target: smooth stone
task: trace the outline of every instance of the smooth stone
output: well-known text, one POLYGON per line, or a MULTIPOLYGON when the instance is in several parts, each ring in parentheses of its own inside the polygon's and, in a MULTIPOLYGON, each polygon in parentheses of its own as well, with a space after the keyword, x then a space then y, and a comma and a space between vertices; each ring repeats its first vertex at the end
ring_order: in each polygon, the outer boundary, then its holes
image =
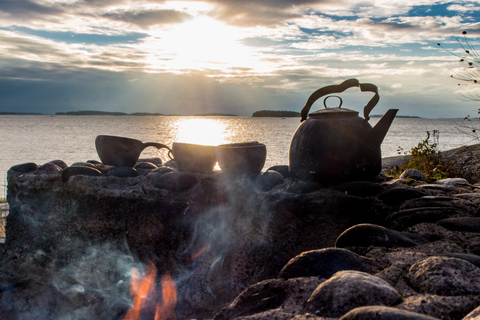
POLYGON ((27 173, 32 172, 38 169, 39 167, 39 165, 35 163, 31 162, 26 162, 28 163, 18 164, 13 166, 8 170, 10 170, 21 173, 27 173))
POLYGON ((288 192, 296 194, 301 194, 314 192, 319 190, 323 188, 322 184, 318 182, 301 180, 295 180, 291 185, 290 184, 286 190, 288 192))
POLYGON ((97 160, 87 160, 86 163, 89 163, 97 166, 98 165, 102 165, 102 162, 97 160))
POLYGON ((452 296, 467 295, 471 294, 476 295, 480 295, 480 268, 465 260, 461 259, 437 256, 433 256, 419 261, 413 265, 408 272, 407 276, 414 289, 419 292, 444 296, 452 296))
POLYGON ((441 179, 436 181, 436 183, 449 186, 453 186, 458 187, 456 186, 463 187, 467 186, 469 187, 471 186, 467 180, 463 178, 444 178, 446 179, 441 179))
POLYGON ((70 167, 88 167, 96 169, 96 165, 91 163, 85 162, 77 162, 73 163, 70 167))
POLYGON ((439 319, 430 316, 414 312, 403 310, 398 309, 393 307, 381 306, 365 306, 356 308, 343 315, 339 320, 434 320, 439 319))
POLYGON ((243 316, 247 316, 280 307, 287 297, 287 292, 282 285, 285 281, 280 279, 272 279, 263 281, 249 287, 236 298, 233 302, 214 317, 214 320, 228 320, 243 316))
POLYGON ((146 162, 151 163, 159 167, 162 165, 162 160, 159 158, 142 158, 137 160, 137 164, 146 162))
POLYGON ((65 182, 71 177, 77 175, 97 176, 101 176, 101 172, 97 169, 86 166, 70 166, 62 171, 62 181, 65 182))
POLYGON ((118 167, 114 167, 108 171, 108 176, 112 176, 120 178, 136 177, 140 175, 138 171, 131 167, 125 166, 116 166, 118 167))
POLYGON ((410 247, 429 242, 424 238, 415 234, 406 233, 393 230, 381 226, 370 224, 358 224, 344 231, 336 240, 335 247, 358 247, 356 246, 365 247, 374 246, 391 248, 396 247, 410 247))
POLYGON ((466 212, 473 214, 477 211, 478 205, 471 201, 462 199, 461 198, 442 196, 426 196, 424 197, 408 200, 402 203, 400 210, 408 209, 432 207, 458 208, 466 212))
POLYGON ((462 259, 467 261, 480 268, 480 256, 476 255, 476 254, 456 253, 447 253, 442 255, 443 256, 453 258, 462 259))
POLYGON ((370 273, 374 273, 379 271, 379 267, 375 261, 361 256, 346 249, 334 248, 327 248, 325 249, 314 250, 305 252, 295 257, 287 263, 279 273, 279 278, 290 279, 288 278, 305 277, 311 277, 316 276, 324 278, 329 278, 338 271, 351 270, 355 270, 370 273))
POLYGON ((436 224, 448 230, 455 231, 462 231, 480 233, 480 217, 460 217, 456 218, 449 218, 441 220, 436 222, 436 224))
POLYGON ((266 280, 250 286, 228 305, 224 308, 215 316, 214 320, 227 319, 236 319, 240 317, 240 319, 250 320, 268 320, 273 319, 284 320, 298 319, 296 320, 317 319, 314 315, 304 315, 303 307, 312 293, 324 280, 317 277, 309 277, 307 278, 298 278, 286 280, 276 279, 266 280), (278 307, 279 297, 273 297, 277 303, 273 303, 269 302, 268 295, 276 291, 279 292, 284 300, 278 307), (259 312, 256 310, 264 310, 259 312))
POLYGON ((289 167, 288 165, 275 165, 277 166, 273 166, 267 169, 267 171, 275 171, 279 173, 283 176, 284 179, 290 178, 289 167))
POLYGON ((272 189, 276 186, 284 183, 284 179, 282 175, 278 171, 268 170, 261 175, 256 178, 256 184, 259 189, 263 191, 268 191, 272 189))
POLYGON ((426 179, 428 177, 420 171, 415 169, 407 169, 401 174, 399 178, 402 179, 413 179, 418 181, 422 181, 426 179))
POLYGON ((64 169, 68 167, 67 163, 65 161, 61 160, 53 160, 47 163, 52 163, 56 165, 62 169, 64 169))
POLYGON ((343 192, 349 195, 361 197, 372 197, 377 195, 383 192, 385 188, 376 183, 368 181, 352 181, 350 182, 346 182, 336 186, 333 189, 343 192))
POLYGON ((465 316, 476 307, 480 304, 480 296, 475 295, 459 296, 444 296, 424 294, 406 297, 403 302, 396 306, 396 308, 413 312, 417 312, 441 319, 460 320, 465 316))
POLYGON ((192 173, 186 172, 170 172, 159 176, 154 179, 154 186, 159 189, 166 189, 172 191, 184 191, 189 189, 196 185, 199 181, 196 175, 192 173))
POLYGON ((386 205, 393 206, 399 206, 404 202, 408 200, 422 197, 427 195, 427 192, 411 188, 401 187, 397 187, 395 188, 389 189, 378 195, 378 198, 383 201, 386 205))
POLYGON ((425 208, 417 208, 402 210, 393 213, 386 218, 385 222, 387 226, 395 230, 403 230, 414 225, 419 223, 426 222, 434 223, 441 220, 453 217, 463 216, 468 215, 458 208, 450 207, 427 207, 425 208))
POLYGON ((35 174, 55 175, 61 174, 60 173, 61 170, 62 172, 62 168, 52 163, 46 163, 42 165, 35 171, 35 174))
POLYGON ((153 170, 149 172, 149 175, 162 175, 168 173, 175 172, 176 170, 170 167, 162 166, 163 167, 158 167, 158 168, 153 170))
POLYGON ((378 277, 363 272, 355 271, 340 271, 324 282, 317 287, 308 300, 305 309, 310 312, 322 317, 341 317, 346 313, 358 307, 372 305, 382 305, 391 306, 398 302, 401 298, 398 292, 388 283, 378 277))
POLYGON ((144 162, 137 162, 134 167, 134 169, 139 170, 153 170, 158 168, 158 166, 157 165, 150 162, 146 162, 146 161, 144 162))

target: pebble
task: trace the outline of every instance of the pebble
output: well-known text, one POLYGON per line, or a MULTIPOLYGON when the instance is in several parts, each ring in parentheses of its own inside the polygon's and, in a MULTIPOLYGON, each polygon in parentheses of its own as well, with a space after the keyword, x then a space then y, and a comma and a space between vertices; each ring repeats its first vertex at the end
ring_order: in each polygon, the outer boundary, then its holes
POLYGON ((21 173, 27 173, 32 172, 38 169, 39 167, 39 165, 35 163, 31 162, 27 162, 27 163, 20 164, 12 166, 9 170, 10 170, 21 173))
POLYGON ((316 276, 324 278, 329 278, 338 271, 351 270, 355 270, 370 273, 374 273, 379 271, 379 267, 375 261, 361 256, 348 250, 339 248, 326 248, 324 249, 314 250, 305 252, 297 256, 288 262, 279 273, 279 278, 290 279, 288 278, 303 277, 311 277, 316 276))
POLYGON ((463 259, 433 256, 417 262, 410 269, 407 276, 414 289, 421 293, 433 294, 437 295, 448 296, 467 295, 471 294, 480 295, 480 268, 463 259))
POLYGON ((422 181, 428 178, 427 177, 427 176, 420 171, 415 169, 407 169, 400 175, 400 179, 413 179, 418 181, 422 181))
POLYGON ((382 305, 391 306, 398 302, 401 298, 398 292, 388 283, 378 277, 362 272, 348 270, 350 271, 342 271, 338 272, 329 279, 318 286, 307 301, 306 310, 319 316, 326 317, 341 317, 346 313, 358 307, 372 305, 382 305))
POLYGON ((394 247, 410 247, 427 242, 429 241, 420 236, 413 234, 404 233, 386 228, 385 227, 371 224, 358 224, 346 230, 341 234, 339 236, 336 241, 335 246, 341 248, 357 246, 367 247, 371 246, 394 247))

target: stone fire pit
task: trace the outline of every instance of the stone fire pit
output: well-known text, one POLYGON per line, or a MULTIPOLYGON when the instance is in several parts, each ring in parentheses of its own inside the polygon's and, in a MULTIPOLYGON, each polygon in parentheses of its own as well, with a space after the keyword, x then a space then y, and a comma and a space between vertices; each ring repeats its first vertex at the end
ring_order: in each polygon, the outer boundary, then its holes
POLYGON ((449 179, 432 184, 407 178, 392 181, 378 176, 375 181, 358 181, 325 188, 319 184, 289 179, 285 166, 274 167, 255 179, 225 176, 220 172, 197 174, 178 171, 172 162, 165 165, 140 160, 134 168, 105 166, 95 161, 69 165, 57 160, 41 165, 30 163, 14 166, 9 170, 7 195, 10 212, 7 218, 6 238, 0 270, 0 319, 123 319, 132 301, 130 293, 130 271, 153 263, 157 269, 157 281, 167 274, 174 279, 177 290, 176 319, 292 319, 430 319, 434 318, 461 319, 480 305, 480 231, 477 213, 480 197, 477 187, 462 179, 449 179))

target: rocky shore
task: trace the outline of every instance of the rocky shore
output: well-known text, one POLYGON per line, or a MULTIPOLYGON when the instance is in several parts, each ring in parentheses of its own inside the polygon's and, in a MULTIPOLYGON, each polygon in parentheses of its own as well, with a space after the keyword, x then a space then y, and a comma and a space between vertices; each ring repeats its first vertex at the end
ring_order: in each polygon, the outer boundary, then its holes
MULTIPOLYGON (((286 166, 272 167, 254 180, 225 180, 219 172, 202 175, 177 171, 173 163, 163 165, 149 161, 138 162, 135 168, 109 167, 93 161, 68 165, 58 160, 40 166, 30 163, 11 167, 8 177, 8 201, 10 206, 4 255, 0 270, 3 298, 0 304, 0 317, 16 315, 18 319, 26 319, 33 314, 40 315, 37 319, 57 318, 80 308, 93 319, 121 318, 122 304, 110 306, 103 299, 102 312, 98 309, 87 281, 68 278, 71 286, 83 285, 85 291, 75 293, 73 307, 64 302, 72 297, 72 292, 50 284, 66 277, 60 271, 67 264, 83 267, 71 251, 83 251, 79 241, 91 246, 126 238, 130 248, 141 261, 152 249, 157 254, 156 261, 171 269, 178 286, 177 319, 342 319, 446 319, 471 320, 480 318, 480 185, 459 177, 427 182, 420 172, 406 171, 399 179, 393 180, 381 175, 371 181, 355 181, 332 186, 290 179, 286 166), (185 258, 186 242, 201 249, 195 261, 185 258), (13 290, 5 289, 12 279, 28 279, 28 285, 13 290), (67 250, 59 245, 73 240, 78 246, 67 250), (35 227, 25 228, 25 222, 36 217, 35 227), (60 296, 63 300, 61 307, 56 302, 60 296), (141 215, 133 214, 134 210, 143 210, 141 215)), ((100 270, 108 270, 107 259, 94 260, 100 270)))

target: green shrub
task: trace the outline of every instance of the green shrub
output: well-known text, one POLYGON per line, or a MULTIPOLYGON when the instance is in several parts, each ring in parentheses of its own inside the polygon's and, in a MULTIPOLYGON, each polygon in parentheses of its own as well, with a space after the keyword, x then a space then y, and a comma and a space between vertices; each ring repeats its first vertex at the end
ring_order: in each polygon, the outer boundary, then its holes
MULTIPOLYGON (((393 169, 385 173, 396 178, 401 175, 402 172, 408 169, 415 169, 420 171, 425 174, 428 178, 437 180, 445 177, 445 173, 442 169, 438 153, 438 144, 439 132, 435 129, 432 136, 428 130, 427 133, 427 137, 419 143, 408 152, 403 153, 410 156, 410 161, 393 169), (430 141, 432 137, 434 141, 430 141)), ((398 151, 401 153, 404 148, 399 147, 398 151)))

